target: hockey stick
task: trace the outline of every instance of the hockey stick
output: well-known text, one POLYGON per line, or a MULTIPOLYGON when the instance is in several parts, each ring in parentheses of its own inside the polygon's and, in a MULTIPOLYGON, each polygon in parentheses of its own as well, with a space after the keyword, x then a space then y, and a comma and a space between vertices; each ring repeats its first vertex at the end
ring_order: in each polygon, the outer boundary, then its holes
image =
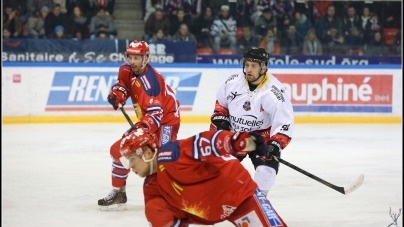
POLYGON ((132 128, 133 126, 134 128, 134 125, 132 121, 124 109, 121 103, 119 103, 118 106, 121 111, 132 128))
POLYGON ((278 157, 274 156, 273 156, 275 160, 299 172, 323 184, 343 194, 348 194, 352 192, 361 186, 364 180, 364 175, 362 174, 350 185, 346 187, 340 187, 330 183, 296 166, 278 157))

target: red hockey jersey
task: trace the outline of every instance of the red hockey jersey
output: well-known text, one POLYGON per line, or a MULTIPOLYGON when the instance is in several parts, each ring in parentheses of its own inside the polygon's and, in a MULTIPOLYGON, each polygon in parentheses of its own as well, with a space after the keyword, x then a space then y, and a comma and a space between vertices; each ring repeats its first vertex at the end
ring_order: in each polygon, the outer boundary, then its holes
POLYGON ((134 106, 138 120, 142 123, 148 126, 148 127, 151 132, 155 132, 162 125, 174 125, 180 123, 179 103, 172 89, 166 84, 162 75, 153 67, 149 63, 145 67, 145 72, 139 75, 134 74, 129 64, 125 62, 119 69, 118 79, 117 83, 127 88, 128 90, 134 106))
POLYGON ((170 142, 162 146, 157 155, 158 162, 157 167, 157 173, 146 178, 144 186, 145 203, 154 196, 162 196, 170 205, 208 221, 218 221, 223 220, 227 217, 247 198, 253 195, 258 186, 252 179, 249 173, 236 158, 228 154, 235 152, 232 148, 232 136, 236 133, 228 131, 207 131, 186 139, 170 142))

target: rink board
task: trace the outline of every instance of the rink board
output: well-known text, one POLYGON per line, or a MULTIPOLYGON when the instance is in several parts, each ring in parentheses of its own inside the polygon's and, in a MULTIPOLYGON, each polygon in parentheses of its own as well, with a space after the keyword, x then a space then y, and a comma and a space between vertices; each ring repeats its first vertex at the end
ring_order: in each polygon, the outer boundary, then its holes
MULTIPOLYGON (((107 99, 111 86, 115 83, 120 64, 67 64, 59 63, 55 64, 41 63, 4 63, 2 71, 2 117, 3 123, 53 123, 94 122, 126 122, 120 111, 114 111, 107 99)), ((269 72, 276 76, 284 85, 291 98, 295 114, 295 123, 402 123, 402 65, 378 66, 314 66, 271 66, 269 72)), ((181 121, 185 123, 209 123, 214 106, 216 94, 220 87, 231 75, 243 73, 239 65, 185 64, 162 64, 153 66, 165 77, 166 83, 172 87, 181 105, 181 121)), ((137 121, 129 98, 125 107, 129 115, 137 121)))

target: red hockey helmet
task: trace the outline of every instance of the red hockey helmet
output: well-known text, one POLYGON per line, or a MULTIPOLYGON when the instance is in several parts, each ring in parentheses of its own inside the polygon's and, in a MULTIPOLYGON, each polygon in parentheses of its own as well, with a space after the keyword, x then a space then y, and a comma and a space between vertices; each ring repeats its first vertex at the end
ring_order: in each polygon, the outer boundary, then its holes
POLYGON ((123 138, 120 144, 120 151, 122 156, 127 156, 133 153, 134 152, 141 157, 142 157, 144 152, 143 148, 145 145, 149 145, 154 151, 158 146, 157 145, 157 139, 155 135, 149 132, 149 130, 144 128, 139 128, 135 130, 134 130, 128 134, 128 135, 123 138))
POLYGON ((150 54, 149 46, 148 46, 147 42, 143 41, 133 40, 126 49, 126 55, 132 55, 130 54, 139 55, 145 55, 149 56, 150 54))

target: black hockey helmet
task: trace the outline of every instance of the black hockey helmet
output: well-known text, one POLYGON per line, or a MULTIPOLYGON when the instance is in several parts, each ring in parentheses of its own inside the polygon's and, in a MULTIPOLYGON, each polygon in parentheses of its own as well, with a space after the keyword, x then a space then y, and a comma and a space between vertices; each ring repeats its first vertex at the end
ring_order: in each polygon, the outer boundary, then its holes
POLYGON ((247 61, 251 61, 260 63, 261 67, 266 66, 267 66, 269 59, 269 55, 265 49, 261 48, 257 48, 253 47, 253 48, 245 52, 241 61, 241 65, 242 65, 244 69, 245 63, 247 61))

